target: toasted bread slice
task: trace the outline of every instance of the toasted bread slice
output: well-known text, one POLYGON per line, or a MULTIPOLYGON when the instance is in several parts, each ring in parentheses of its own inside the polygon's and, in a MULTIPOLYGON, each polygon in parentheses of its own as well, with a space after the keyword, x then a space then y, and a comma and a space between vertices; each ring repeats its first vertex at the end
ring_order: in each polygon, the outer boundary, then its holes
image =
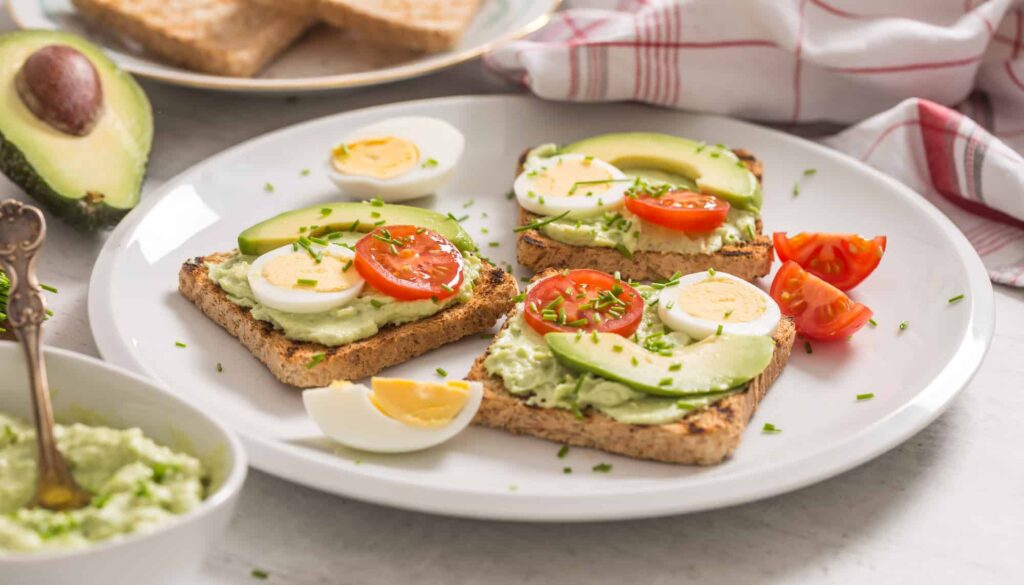
MULTIPOLYGON (((663 252, 635 251, 631 260, 612 248, 574 246, 556 241, 537 230, 526 230, 518 234, 516 248, 518 262, 538 274, 546 269, 589 268, 611 273, 618 272, 624 277, 636 280, 655 280, 666 279, 676 272, 691 273, 712 268, 751 281, 769 273, 773 259, 773 247, 771 239, 761 233, 762 225, 759 219, 757 225, 758 234, 755 241, 741 245, 727 245, 714 254, 686 254, 663 252)), ((750 152, 740 149, 733 150, 758 179, 762 181, 763 165, 750 152)), ((519 225, 524 225, 541 218, 520 207, 519 225)), ((517 169, 517 174, 521 171, 527 150, 520 159, 517 169)))
POLYGON ((205 314, 233 335, 282 382, 302 388, 325 386, 335 380, 351 380, 373 375, 390 366, 398 364, 464 337, 482 332, 491 327, 514 306, 513 297, 518 294, 518 285, 514 277, 500 268, 484 262, 470 302, 452 306, 434 315, 417 321, 383 328, 373 337, 336 347, 290 340, 270 323, 254 319, 248 310, 230 301, 226 293, 209 278, 207 264, 225 261, 231 254, 221 253, 192 259, 184 263, 179 273, 179 291, 205 314), (308 367, 314 355, 323 353, 325 359, 313 367, 308 367))
POLYGON ((107 32, 115 33, 137 43, 147 50, 174 63, 196 71, 217 75, 247 77, 254 75, 316 22, 314 18, 285 12, 243 0, 127 0, 71 0, 82 16, 107 32))
POLYGON ((477 358, 466 378, 484 383, 483 402, 473 422, 478 425, 506 430, 516 434, 527 435, 575 446, 594 448, 635 458, 680 464, 714 465, 725 460, 738 446, 742 434, 758 405, 785 367, 791 352, 796 333, 792 321, 784 317, 774 336, 776 345, 771 364, 750 383, 745 391, 729 396, 704 408, 699 409, 677 422, 665 425, 640 425, 621 423, 588 407, 580 420, 569 410, 557 408, 542 408, 528 405, 524 397, 514 395, 507 391, 499 377, 489 375, 483 365, 489 351, 477 358))
POLYGON ((298 15, 314 16, 334 26, 356 32, 360 37, 374 43, 399 46, 430 52, 444 51, 455 45, 471 22, 482 0, 255 0, 260 4, 286 10, 298 15))

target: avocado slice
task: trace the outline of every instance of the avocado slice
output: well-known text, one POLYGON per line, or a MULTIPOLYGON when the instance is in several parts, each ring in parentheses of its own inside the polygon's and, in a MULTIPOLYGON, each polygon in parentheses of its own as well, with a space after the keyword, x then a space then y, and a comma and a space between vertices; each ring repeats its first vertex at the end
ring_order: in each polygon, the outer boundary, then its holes
POLYGON ((559 152, 584 154, 606 161, 629 175, 645 178, 656 178, 684 186, 692 181, 700 191, 718 196, 738 208, 755 212, 760 210, 762 199, 761 187, 755 176, 731 150, 723 147, 705 145, 685 138, 659 133, 632 132, 599 135, 564 146, 559 152))
POLYGON ((571 333, 548 333, 544 338, 557 360, 573 370, 595 374, 603 378, 619 382, 635 390, 653 395, 682 397, 726 391, 748 382, 764 370, 770 362, 774 351, 774 341, 767 337, 724 334, 710 337, 676 351, 669 357, 648 351, 638 344, 617 334, 601 333, 581 336, 571 333))
POLYGON ((376 204, 364 202, 340 202, 318 205, 283 213, 259 223, 243 231, 238 237, 238 246, 241 253, 251 255, 259 255, 293 242, 303 235, 319 235, 335 231, 351 231, 368 232, 375 228, 375 224, 383 221, 385 225, 414 225, 432 230, 451 240, 462 251, 473 251, 477 249, 472 238, 455 219, 435 211, 410 206, 390 204, 376 204))
POLYGON ((138 203, 152 140, 153 124, 150 104, 144 92, 131 76, 121 70, 94 45, 74 35, 55 31, 32 30, 0 35, 0 170, 52 212, 79 228, 92 229, 113 225, 138 203), (31 57, 56 47, 63 58, 69 55, 78 59, 77 63, 62 58, 49 61, 31 70, 36 75, 26 76, 30 69, 23 66, 31 57), (35 100, 25 97, 25 76, 33 81, 32 88, 64 88, 55 90, 43 89, 35 100), (61 110, 70 125, 61 124, 61 115, 39 117, 42 112, 61 110), (83 69, 92 86, 81 85, 83 69))

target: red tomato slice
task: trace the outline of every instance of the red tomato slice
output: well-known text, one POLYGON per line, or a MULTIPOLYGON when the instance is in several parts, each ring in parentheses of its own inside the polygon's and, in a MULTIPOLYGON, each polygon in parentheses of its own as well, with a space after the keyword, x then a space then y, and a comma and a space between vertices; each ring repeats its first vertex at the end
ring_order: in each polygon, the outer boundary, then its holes
POLYGON ((643 312, 644 299, 633 287, 607 273, 586 269, 579 269, 545 278, 532 287, 526 296, 524 318, 537 333, 591 331, 614 333, 624 336, 632 335, 640 325, 643 312))
POLYGON ((805 271, 795 262, 787 261, 776 275, 769 292, 784 314, 793 318, 798 332, 808 338, 826 341, 846 338, 860 329, 869 321, 873 314, 869 308, 853 301, 843 292, 821 279, 805 271))
POLYGON ((383 293, 401 300, 415 300, 433 298, 441 300, 455 295, 464 280, 464 260, 458 248, 442 235, 427 229, 409 225, 379 227, 360 239, 355 246, 355 266, 360 275, 373 287, 383 293))
POLYGON ((690 232, 709 232, 723 224, 730 209, 729 203, 711 195, 682 190, 672 190, 656 196, 648 193, 640 193, 626 197, 625 202, 627 209, 646 221, 676 230, 690 232))
POLYGON ((773 237, 775 249, 782 262, 792 260, 809 272, 844 291, 854 288, 872 273, 880 263, 886 247, 886 236, 879 236, 869 240, 854 234, 800 233, 790 238, 783 232, 774 232, 773 237))

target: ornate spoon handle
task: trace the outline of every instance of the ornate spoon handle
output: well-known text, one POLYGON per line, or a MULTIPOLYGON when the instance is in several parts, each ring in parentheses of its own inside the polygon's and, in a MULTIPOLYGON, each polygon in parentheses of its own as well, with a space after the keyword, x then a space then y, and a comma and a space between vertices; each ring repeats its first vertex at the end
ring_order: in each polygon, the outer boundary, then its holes
POLYGON ((8 323, 24 347, 32 390, 38 450, 38 478, 34 505, 53 510, 77 509, 89 503, 90 495, 76 485, 57 446, 53 433, 54 422, 42 349, 42 325, 46 317, 46 308, 35 273, 36 255, 46 235, 45 221, 39 210, 14 200, 0 202, 0 266, 8 275, 10 283, 7 305, 8 323))

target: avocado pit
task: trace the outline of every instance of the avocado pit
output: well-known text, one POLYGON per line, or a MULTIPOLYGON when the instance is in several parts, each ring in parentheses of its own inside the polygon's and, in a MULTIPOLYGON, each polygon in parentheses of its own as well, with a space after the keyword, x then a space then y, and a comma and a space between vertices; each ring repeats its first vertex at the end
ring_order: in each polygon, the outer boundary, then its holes
POLYGON ((33 53, 24 63, 16 75, 15 84, 18 95, 26 106, 35 116, 55 129, 73 136, 87 136, 92 130, 103 112, 103 92, 98 72, 92 62, 81 52, 68 45, 47 45, 33 53))

